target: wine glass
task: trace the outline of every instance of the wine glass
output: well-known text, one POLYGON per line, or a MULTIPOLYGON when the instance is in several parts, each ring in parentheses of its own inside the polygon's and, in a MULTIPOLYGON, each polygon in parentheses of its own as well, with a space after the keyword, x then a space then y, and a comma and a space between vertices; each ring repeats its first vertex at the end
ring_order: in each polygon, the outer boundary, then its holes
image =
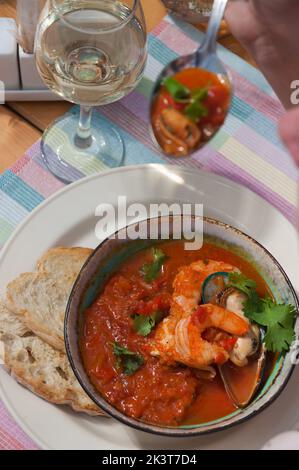
POLYGON ((67 114, 53 123, 44 133, 41 144, 43 158, 50 171, 60 179, 67 183, 73 182, 83 176, 108 167, 116 167, 122 164, 124 156, 124 142, 114 126, 104 119, 94 119, 92 124, 92 107, 115 102, 131 92, 141 79, 147 58, 145 20, 140 0, 47 0, 36 32, 35 51, 38 71, 48 87, 66 100, 80 105, 80 117, 75 111, 67 114))

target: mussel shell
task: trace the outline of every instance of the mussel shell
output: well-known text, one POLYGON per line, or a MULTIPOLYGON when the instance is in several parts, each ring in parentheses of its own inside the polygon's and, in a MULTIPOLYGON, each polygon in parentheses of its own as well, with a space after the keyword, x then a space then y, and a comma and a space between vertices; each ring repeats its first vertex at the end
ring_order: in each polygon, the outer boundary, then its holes
MULTIPOLYGON (((241 408, 245 408, 254 398, 260 386, 263 379, 266 361, 266 348, 262 342, 263 338, 263 331, 256 325, 252 324, 250 331, 246 338, 238 338, 239 347, 244 340, 248 342, 248 335, 251 341, 251 349, 248 350, 248 344, 244 344, 246 354, 242 354, 238 358, 237 349, 231 353, 230 361, 218 367, 220 375, 224 384, 226 390, 236 407, 241 408), (252 382, 245 387, 238 387, 239 380, 238 373, 246 373, 246 368, 251 368, 252 382)), ((243 305, 247 298, 245 293, 234 287, 229 287, 229 274, 224 272, 218 272, 208 276, 203 285, 202 294, 202 303, 215 303, 239 315, 244 316, 243 309, 243 305), (234 295, 234 299, 228 299, 234 295)))
POLYGON ((217 373, 214 367, 210 366, 205 367, 207 368, 197 369, 195 370, 195 374, 199 379, 207 381, 211 381, 214 380, 217 374, 217 373))
POLYGON ((217 272, 212 274, 206 278, 203 284, 202 291, 202 301, 204 304, 213 303, 218 303, 217 300, 219 295, 226 290, 226 286, 228 285, 229 281, 229 274, 225 272, 217 272))
POLYGON ((242 367, 232 363, 231 361, 219 367, 219 371, 226 390, 235 405, 239 408, 245 408, 255 397, 260 387, 264 377, 266 362, 266 348, 262 341, 263 332, 255 325, 253 327, 260 330, 260 339, 259 346, 256 351, 253 351, 248 364, 242 367), (254 368, 253 381, 245 387, 238 388, 238 378, 235 378, 232 372, 238 366, 238 373, 246 372, 247 367, 254 368))

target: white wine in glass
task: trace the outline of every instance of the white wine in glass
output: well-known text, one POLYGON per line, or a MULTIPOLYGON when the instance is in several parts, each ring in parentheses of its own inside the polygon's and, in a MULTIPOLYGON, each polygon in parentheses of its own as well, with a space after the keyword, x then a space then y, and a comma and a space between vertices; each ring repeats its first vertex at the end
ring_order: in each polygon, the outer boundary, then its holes
POLYGON ((80 177, 80 173, 88 173, 97 168, 120 166, 124 155, 124 144, 116 129, 105 121, 97 121, 95 126, 91 127, 92 107, 110 103, 119 100, 135 88, 142 76, 146 61, 146 31, 143 11, 139 0, 118 1, 112 0, 48 0, 40 21, 36 37, 36 60, 38 69, 43 80, 53 91, 68 101, 81 105, 79 122, 75 114, 70 114, 60 119, 47 129, 42 140, 42 151, 44 160, 51 171, 62 180, 70 182, 80 177))

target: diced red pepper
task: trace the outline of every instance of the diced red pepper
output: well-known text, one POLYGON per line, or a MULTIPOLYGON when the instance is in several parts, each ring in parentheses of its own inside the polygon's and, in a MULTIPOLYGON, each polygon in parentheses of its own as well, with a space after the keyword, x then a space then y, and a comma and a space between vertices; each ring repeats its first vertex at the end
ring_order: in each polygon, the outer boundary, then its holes
POLYGON ((235 337, 224 337, 219 343, 225 350, 229 352, 232 351, 237 341, 237 338, 235 337))

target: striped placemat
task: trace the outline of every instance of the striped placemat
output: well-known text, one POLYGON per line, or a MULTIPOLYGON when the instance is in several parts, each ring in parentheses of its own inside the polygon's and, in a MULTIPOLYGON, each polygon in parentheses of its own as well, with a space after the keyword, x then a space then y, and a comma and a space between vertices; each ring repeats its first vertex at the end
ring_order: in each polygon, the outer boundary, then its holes
MULTIPOLYGON (((219 46, 220 57, 232 75, 234 84, 234 96, 232 110, 224 127, 206 147, 189 158, 179 160, 167 158, 160 154, 154 146, 148 132, 148 102, 153 82, 163 66, 179 55, 188 53, 194 50, 202 39, 203 34, 186 23, 174 22, 170 17, 166 17, 149 36, 149 58, 144 79, 136 91, 118 103, 102 107, 93 119, 104 119, 117 125, 126 143, 126 165, 148 163, 167 163, 202 169, 223 175, 248 187, 266 199, 280 210, 294 224, 296 220, 296 189, 297 169, 289 156, 285 151, 277 133, 277 121, 283 113, 283 109, 267 83, 260 73, 241 59, 223 47, 219 46)), ((15 228, 35 207, 51 194, 63 187, 63 184, 53 177, 46 169, 41 158, 39 143, 36 143, 13 167, 0 176, 0 246, 4 244, 15 228)), ((36 449, 36 445, 28 438, 13 420, 0 402, 0 449, 36 449)), ((70 155, 68 161, 79 176, 92 173, 101 169, 93 166, 87 169, 78 168, 70 155)), ((74 107, 71 112, 78 113, 78 108, 74 107)))

